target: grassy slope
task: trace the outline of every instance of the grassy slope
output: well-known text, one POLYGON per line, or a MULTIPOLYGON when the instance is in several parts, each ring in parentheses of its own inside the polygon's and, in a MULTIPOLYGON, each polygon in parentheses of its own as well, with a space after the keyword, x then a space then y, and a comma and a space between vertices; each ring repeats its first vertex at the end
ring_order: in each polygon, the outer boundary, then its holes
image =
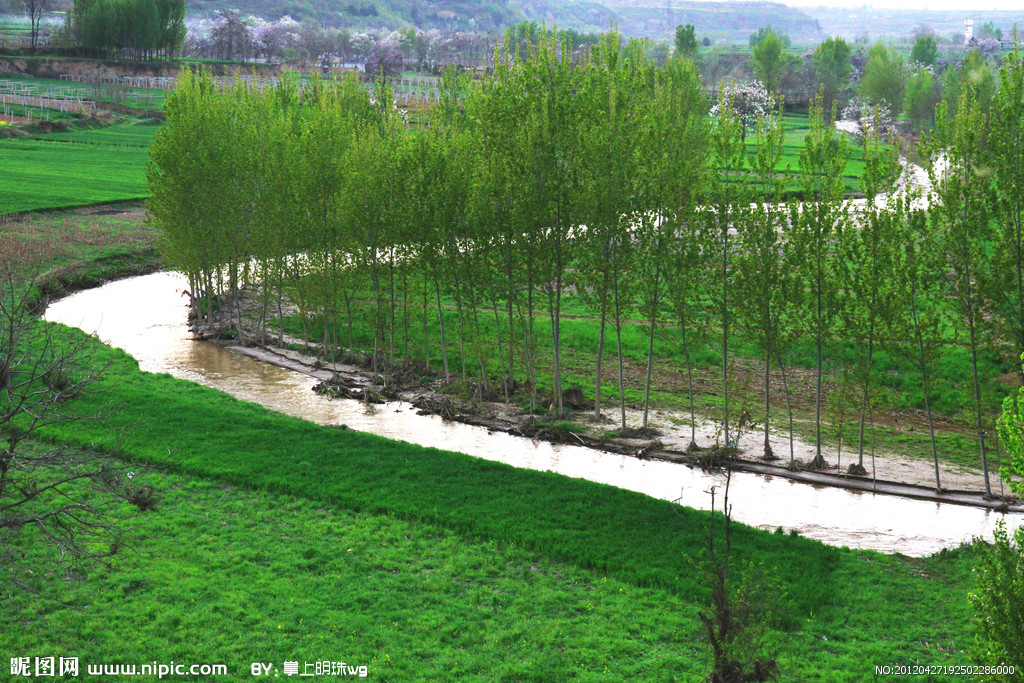
MULTIPOLYGON (((647 598, 666 592, 691 605, 676 615, 684 642, 694 638, 693 610, 708 594, 691 562, 701 562, 706 515, 615 488, 394 442, 368 435, 317 426, 246 404, 215 391, 162 376, 139 373, 133 361, 120 352, 102 350, 100 356, 114 363, 104 394, 82 400, 81 409, 104 407, 118 411, 103 423, 83 423, 50 432, 54 438, 118 449, 127 459, 164 464, 169 471, 269 495, 294 496, 323 509, 400 519, 458 535, 475 544, 497 543, 528 555, 513 561, 522 565, 538 554, 547 562, 563 562, 630 587, 647 598)), ((936 647, 961 647, 967 633, 966 556, 960 552, 920 562, 831 548, 804 539, 739 528, 735 534, 736 568, 755 562, 780 584, 784 614, 773 640, 790 675, 802 680, 862 680, 874 661, 934 660, 936 647), (846 671, 836 679, 835 666, 842 663, 846 671)), ((415 638, 401 660, 433 663, 437 653, 415 638)), ((607 657, 606 645, 583 639, 572 645, 607 657)), ((359 628, 366 614, 359 610, 342 629, 359 628)), ((508 589, 514 595, 525 595, 531 589, 526 580, 508 589)), ((202 523, 177 542, 216 524, 202 523)), ((337 556, 340 547, 331 543, 323 554, 337 556)), ((309 621, 324 618, 311 608, 309 621)), ((450 618, 437 613, 438 625, 450 618)), ((146 605, 157 614, 166 608, 146 605)))
MULTIPOLYGON (((146 514, 138 530, 150 538, 140 546, 147 556, 122 562, 119 571, 97 573, 87 581, 59 585, 59 597, 68 607, 45 602, 45 619, 30 630, 11 630, 10 651, 76 656, 87 662, 188 661, 226 663, 234 681, 248 676, 249 662, 313 661, 326 659, 366 665, 375 680, 565 680, 580 672, 605 672, 618 678, 662 679, 668 671, 692 671, 700 667, 694 607, 678 596, 612 579, 504 543, 470 540, 432 525, 331 507, 300 497, 256 492, 177 475, 148 476, 164 493, 158 512, 146 514)), ((33 620, 32 606, 23 601, 9 618, 33 620)))
POLYGON ((102 210, 80 209, 72 212, 32 213, 0 223, 0 271, 13 265, 21 278, 35 279, 36 296, 98 285, 113 274, 125 275, 152 271, 158 267, 159 259, 155 249, 156 231, 142 222, 143 209, 126 205, 118 213, 108 214, 102 210))
POLYGON ((148 193, 144 171, 148 160, 148 143, 160 127, 124 125, 104 129, 29 138, 0 139, 0 166, 4 171, 0 179, 0 214, 48 208, 58 208, 145 197, 148 193))

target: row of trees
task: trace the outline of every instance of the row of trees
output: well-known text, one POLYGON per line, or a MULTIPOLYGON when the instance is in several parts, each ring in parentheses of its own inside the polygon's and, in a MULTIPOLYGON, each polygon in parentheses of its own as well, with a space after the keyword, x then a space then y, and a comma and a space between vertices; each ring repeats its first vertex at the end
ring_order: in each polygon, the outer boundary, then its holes
POLYGON ((210 18, 193 18, 187 24, 188 32, 184 52, 187 56, 245 61, 258 60, 274 61, 301 60, 326 63, 365 62, 377 49, 395 50, 409 64, 432 65, 455 63, 470 65, 484 62, 491 56, 496 38, 494 34, 461 32, 437 29, 425 31, 411 27, 394 30, 355 32, 348 29, 326 28, 315 22, 298 22, 287 16, 273 22, 242 14, 236 10, 225 10, 210 18))
POLYGON ((157 56, 169 56, 181 50, 186 34, 184 22, 185 14, 185 0, 75 0, 73 7, 67 18, 70 32, 78 46, 127 59, 151 58, 157 56))
MULTIPOLYGON (((219 90, 204 75, 184 75, 166 107, 168 126, 152 148, 150 213, 165 235, 163 246, 168 264, 190 275, 197 313, 243 332, 236 301, 242 284, 256 285, 262 296, 259 337, 285 336, 287 301, 298 307, 305 336, 318 338, 327 353, 366 344, 378 372, 407 361, 438 362, 447 380, 460 376, 481 394, 528 392, 536 408, 540 385, 550 386, 552 409, 563 412, 566 298, 592 311, 594 411, 602 410, 606 357, 612 356, 620 424, 626 429, 626 392, 639 391, 648 423, 656 346, 679 349, 687 370, 692 421, 694 353, 719 364, 723 446, 735 440, 736 392, 750 377, 736 377, 735 336, 761 348, 764 456, 775 457, 768 440, 772 403, 782 395, 792 436, 794 380, 788 374, 798 350, 811 349, 817 451, 812 466, 821 466, 828 358, 846 363, 858 391, 852 403, 859 427, 857 471, 864 471, 865 433, 877 403, 879 350, 901 357, 919 383, 930 428, 937 366, 952 341, 972 355, 963 398, 974 414, 982 463, 986 464, 983 344, 1001 329, 1016 355, 1024 350, 1024 242, 1015 135, 1021 124, 1019 57, 1007 61, 989 133, 970 87, 927 146, 938 204, 928 213, 897 196, 876 202, 898 171, 895 147, 868 136, 862 187, 869 200, 860 209, 844 202, 842 178, 849 150, 816 100, 797 175, 803 202, 785 202, 784 185, 795 178, 780 171, 785 129, 777 110, 760 118, 752 152, 742 142, 741 124, 727 100, 710 117, 695 68, 683 59, 654 69, 637 42, 623 47, 612 33, 580 64, 546 39, 519 59, 502 52, 493 75, 469 84, 448 73, 428 130, 408 130, 382 84, 373 99, 352 80, 298 82, 286 77, 274 87, 219 90), (646 347, 640 381, 627 382, 624 334, 641 334, 646 347), (371 331, 358 345, 354 328, 371 331)), ((937 488, 942 483, 932 429, 937 488)))

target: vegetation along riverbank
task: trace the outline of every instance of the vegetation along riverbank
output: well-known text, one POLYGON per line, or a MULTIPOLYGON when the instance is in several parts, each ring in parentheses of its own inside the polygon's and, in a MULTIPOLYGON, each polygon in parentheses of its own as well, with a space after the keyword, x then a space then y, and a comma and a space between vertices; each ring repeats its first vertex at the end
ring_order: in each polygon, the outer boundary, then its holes
MULTIPOLYGON (((784 117, 768 110, 749 139, 727 92, 710 118, 694 69, 682 61, 657 69, 611 38, 580 68, 543 42, 523 63, 508 58, 487 78, 471 82, 449 73, 428 130, 406 128, 384 85, 373 97, 352 79, 240 84, 228 95, 215 92, 207 75, 185 75, 168 104, 168 128, 154 143, 149 210, 166 235, 164 255, 191 278, 195 316, 210 333, 257 342, 290 337, 320 344, 323 359, 362 355, 382 386, 410 372, 443 379, 453 392, 507 402, 563 422, 585 402, 616 417, 607 431, 661 437, 653 425, 656 409, 672 411, 688 447, 730 450, 759 432, 758 456, 798 469, 834 469, 865 477, 880 451, 914 455, 930 464, 935 489, 953 488, 957 474, 981 472, 974 485, 987 496, 1009 495, 999 472, 1005 461, 993 421, 1019 379, 1021 289, 1006 286, 1020 217, 1009 193, 1003 196, 960 136, 980 127, 970 89, 933 136, 918 145, 932 179, 928 210, 911 196, 881 193, 898 175, 897 146, 869 132, 860 148, 859 187, 868 200, 856 206, 844 200, 850 142, 835 130, 820 100, 812 106, 797 169, 778 168, 787 140, 784 117), (245 329, 241 291, 248 285, 255 291, 256 327, 245 329), (189 153, 197 135, 224 140, 219 154, 189 153), (961 183, 941 175, 956 152, 970 173, 961 183), (710 422, 717 426, 698 444, 697 430, 710 422), (812 452, 797 452, 797 438, 811 444, 812 452), (798 201, 784 188, 793 182, 800 187, 798 201)), ((994 120, 988 154, 985 167, 1013 178, 1012 147, 999 142, 1017 122, 1008 115, 994 120)), ((996 95, 993 106, 1013 109, 1012 95, 996 95)), ((1007 79, 1020 79, 1019 68, 1007 62, 1007 79)))

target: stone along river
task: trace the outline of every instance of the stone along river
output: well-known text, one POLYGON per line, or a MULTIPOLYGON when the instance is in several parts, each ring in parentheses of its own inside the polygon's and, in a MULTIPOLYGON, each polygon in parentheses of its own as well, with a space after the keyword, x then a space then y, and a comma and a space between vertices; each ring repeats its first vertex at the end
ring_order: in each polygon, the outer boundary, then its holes
MULTIPOLYGON (((117 281, 72 295, 49 306, 45 319, 78 327, 131 354, 146 372, 163 372, 221 390, 243 400, 255 402, 274 410, 323 424, 345 424, 350 428, 422 445, 455 451, 524 468, 546 470, 625 488, 700 509, 709 507, 708 487, 723 483, 723 476, 677 464, 636 459, 571 445, 556 445, 418 414, 407 403, 392 403, 369 410, 358 401, 327 398, 310 391, 316 380, 304 374, 255 360, 213 343, 193 340, 186 323, 185 279, 173 273, 159 273, 117 281)), ((990 536, 995 521, 1004 517, 1011 528, 1024 523, 1024 514, 1002 514, 979 508, 818 486, 750 473, 733 473, 730 495, 736 520, 765 529, 781 527, 830 544, 922 556, 958 545, 976 535, 990 536)))

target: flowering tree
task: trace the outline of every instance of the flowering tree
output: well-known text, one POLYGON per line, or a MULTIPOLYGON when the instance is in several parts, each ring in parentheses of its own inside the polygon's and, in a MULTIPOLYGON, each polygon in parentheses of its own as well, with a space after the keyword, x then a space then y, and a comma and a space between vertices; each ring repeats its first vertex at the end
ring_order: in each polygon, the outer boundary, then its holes
POLYGON ((862 147, 865 143, 868 137, 877 135, 878 138, 885 140, 893 138, 897 133, 894 119, 889 108, 871 104, 855 96, 843 110, 842 115, 844 120, 851 122, 856 125, 846 128, 847 132, 857 137, 862 147))
POLYGON ((732 108, 741 125, 741 140, 745 141, 747 126, 756 126, 758 120, 769 115, 776 106, 774 97, 760 81, 755 80, 738 86, 735 82, 723 88, 723 97, 710 109, 710 116, 717 117, 723 102, 732 108))
POLYGON ((366 62, 364 72, 367 79, 373 80, 379 78, 386 80, 393 78, 401 73, 403 62, 402 52, 396 44, 389 41, 377 43, 371 50, 369 57, 366 62))
POLYGON ((300 33, 301 25, 291 17, 286 15, 276 22, 271 22, 258 18, 253 19, 251 23, 250 34, 252 40, 266 60, 278 60, 283 58, 302 44, 302 37, 300 33))

